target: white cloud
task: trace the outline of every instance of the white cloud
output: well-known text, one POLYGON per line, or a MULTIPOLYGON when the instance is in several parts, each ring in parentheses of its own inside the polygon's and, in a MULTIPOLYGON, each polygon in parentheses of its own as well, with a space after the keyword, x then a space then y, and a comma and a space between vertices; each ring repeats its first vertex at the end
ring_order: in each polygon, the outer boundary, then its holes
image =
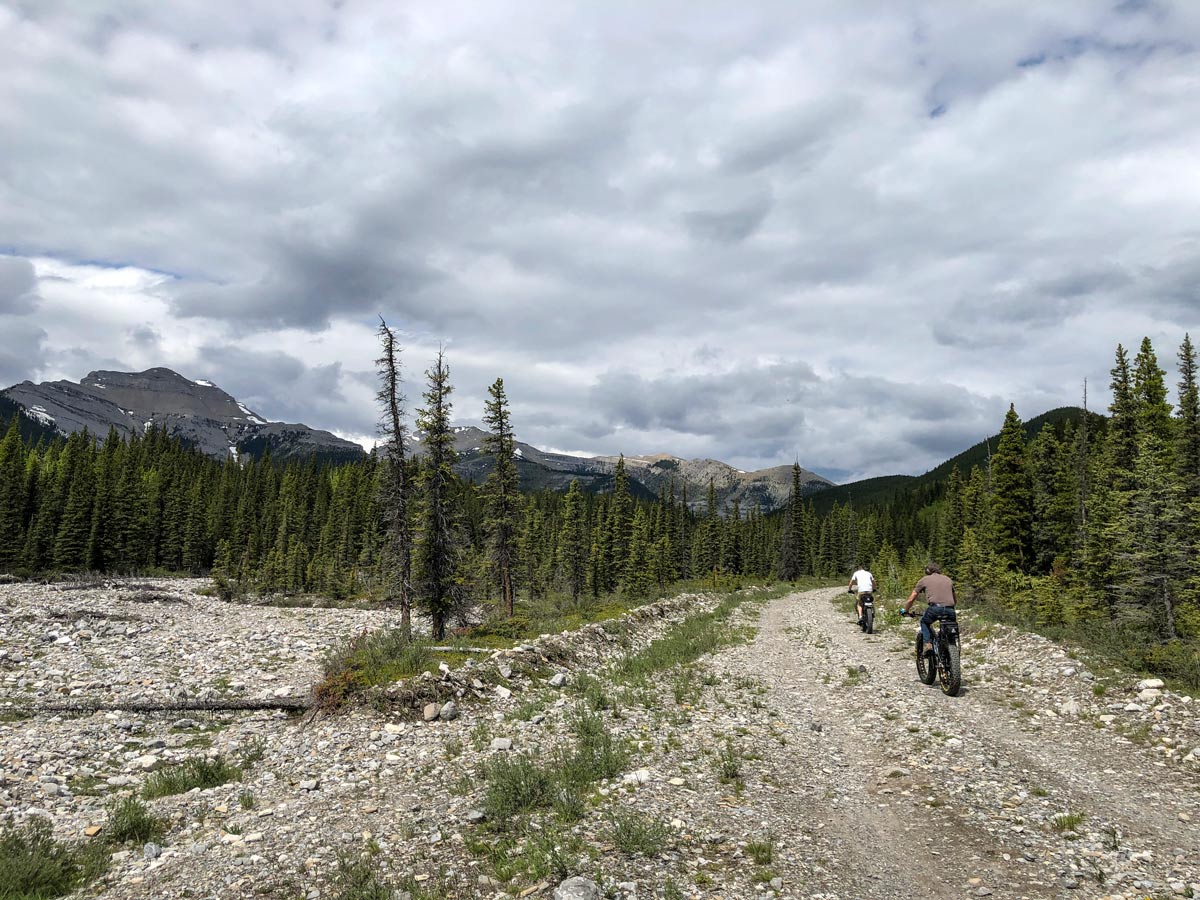
POLYGON ((446 342, 461 417, 478 419, 487 383, 503 375, 522 437, 545 446, 716 456, 747 466, 792 460, 845 476, 920 470, 997 427, 1010 399, 1024 416, 1078 400, 1085 376, 1100 407, 1114 348, 1149 333, 1166 363, 1194 317, 1200 287, 1197 153, 1200 149, 1200 11, 1191 3, 1017 5, 807 4, 801 17, 791 3, 581 7, 551 2, 409 6, 252 0, 223 11, 210 3, 125 0, 89 17, 73 3, 0 4, 0 142, 0 325, 26 335, 29 351, 5 359, 6 378, 81 377, 90 367, 168 365, 226 387, 265 415, 369 436, 376 314, 404 331, 411 407, 437 344, 446 342), (811 373, 800 415, 790 405, 783 373, 811 373))

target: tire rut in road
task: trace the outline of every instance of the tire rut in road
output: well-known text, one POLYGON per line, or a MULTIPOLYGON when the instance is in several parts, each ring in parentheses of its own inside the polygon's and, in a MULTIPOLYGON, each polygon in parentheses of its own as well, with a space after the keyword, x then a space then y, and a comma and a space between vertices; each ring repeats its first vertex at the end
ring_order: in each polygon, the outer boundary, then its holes
MULTIPOLYGON (((813 848, 835 860, 840 873, 818 885, 841 897, 894 897, 898 890, 914 896, 1079 897, 1079 888, 1099 890, 1102 867, 1146 867, 1135 855, 1150 850, 1155 861, 1180 856, 1177 849, 1200 846, 1195 777, 1163 767, 1134 750, 1118 755, 1098 745, 1089 723, 1059 721, 1051 734, 1032 734, 995 686, 971 683, 970 658, 964 658, 965 695, 952 699, 918 682, 909 647, 912 633, 865 636, 829 602, 837 592, 827 590, 791 595, 764 609, 756 641, 720 656, 719 665, 739 673, 759 675, 770 688, 771 704, 796 726, 800 739, 772 755, 776 776, 804 786, 789 797, 777 796, 763 817, 812 822, 813 848), (1085 812, 1091 831, 1109 830, 1122 849, 1104 858, 1044 827, 1046 802, 1060 810, 1085 812), (1177 819, 1180 811, 1193 815, 1190 823, 1177 819)), ((1192 859, 1174 863, 1191 869, 1192 859)))

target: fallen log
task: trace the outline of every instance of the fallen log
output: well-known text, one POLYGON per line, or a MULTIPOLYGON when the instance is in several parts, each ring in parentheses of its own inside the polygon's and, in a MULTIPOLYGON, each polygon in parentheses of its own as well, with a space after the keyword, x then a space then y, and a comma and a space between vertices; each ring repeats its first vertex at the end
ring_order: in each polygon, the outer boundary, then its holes
POLYGON ((123 701, 85 700, 38 704, 21 709, 31 713, 69 713, 114 711, 137 712, 237 711, 285 710, 290 711, 306 711, 314 706, 311 697, 284 697, 280 698, 229 698, 204 700, 194 699, 184 699, 169 701, 123 701))

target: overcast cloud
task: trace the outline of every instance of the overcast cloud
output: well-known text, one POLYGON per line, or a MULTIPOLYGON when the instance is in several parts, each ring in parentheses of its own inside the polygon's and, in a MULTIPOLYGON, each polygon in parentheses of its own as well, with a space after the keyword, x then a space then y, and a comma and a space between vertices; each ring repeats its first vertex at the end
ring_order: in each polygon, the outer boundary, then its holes
POLYGON ((920 3, 471 2, 119 0, 89 7, 65 0, 0 0, 0 382, 84 376, 90 369, 165 366, 220 384, 260 413, 370 440, 377 314, 402 330, 412 407, 439 342, 446 346, 460 420, 478 420, 487 384, 504 376, 520 438, 558 450, 713 456, 747 469, 793 461, 839 480, 927 469, 998 428, 1010 401, 1025 418, 1079 400, 1086 377, 1093 406, 1104 406, 1114 346, 1150 336, 1174 382, 1174 354, 1186 330, 1200 338, 1200 4, 1190 2, 920 3))

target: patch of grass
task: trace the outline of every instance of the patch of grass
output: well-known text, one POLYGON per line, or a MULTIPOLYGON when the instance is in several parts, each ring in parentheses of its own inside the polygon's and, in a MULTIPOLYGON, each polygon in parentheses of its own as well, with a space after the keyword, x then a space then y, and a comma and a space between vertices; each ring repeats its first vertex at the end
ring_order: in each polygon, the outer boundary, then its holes
POLYGON ((46 900, 63 896, 100 875, 107 866, 108 856, 104 843, 72 844, 55 839, 50 822, 42 817, 33 817, 21 827, 7 823, 0 832, 0 898, 15 900, 46 900))
POLYGON ((730 739, 727 739, 717 758, 716 767, 719 781, 724 784, 736 783, 741 775, 741 757, 730 739))
POLYGON ((247 789, 239 793, 238 799, 240 807, 247 810, 255 808, 257 800, 254 794, 251 790, 247 789))
POLYGON ((462 754, 464 748, 461 740, 457 737, 453 737, 443 741, 443 754, 448 759, 452 759, 462 754))
POLYGON ((577 741, 573 753, 559 758, 560 768, 565 777, 578 784, 588 784, 603 779, 613 778, 625 770, 630 758, 629 749, 605 727, 603 721, 598 715, 590 714, 583 710, 578 710, 570 725, 577 741))
POLYGON ((151 813, 144 803, 136 797, 129 796, 109 805, 106 833, 108 839, 115 843, 143 843, 151 841, 160 841, 165 833, 166 825, 164 821, 151 813))
POLYGON ((576 740, 573 748, 561 748, 545 763, 535 756, 523 754, 497 756, 484 763, 481 774, 485 782, 484 811, 494 830, 518 829, 526 816, 538 809, 552 808, 561 822, 579 821, 586 813, 586 789, 600 779, 614 778, 624 770, 629 760, 629 749, 606 729, 602 719, 581 705, 570 724, 576 740))
POLYGON ((260 737, 252 740, 241 753, 241 767, 247 769, 251 767, 264 759, 266 754, 266 743, 264 739, 260 737))
POLYGON ((199 757, 192 757, 179 764, 152 773, 147 779, 142 788, 142 796, 147 800, 186 792, 194 788, 206 789, 242 779, 242 769, 225 761, 222 757, 218 756, 211 759, 199 757))
POLYGON ((335 900, 394 900, 395 894, 394 888, 378 871, 374 856, 370 854, 354 856, 346 854, 339 857, 337 870, 333 882, 335 900))
POLYGON ((585 673, 580 673, 569 684, 570 690, 579 697, 593 710, 599 711, 611 708, 611 702, 605 689, 604 683, 600 679, 585 673))
POLYGON ((617 674, 627 678, 643 678, 678 665, 692 662, 704 655, 748 639, 754 630, 735 627, 729 622, 735 611, 751 597, 746 591, 739 591, 723 598, 711 611, 691 616, 676 625, 640 652, 628 655, 616 667, 617 674))
POLYGON ((1069 812, 1057 815, 1052 819, 1050 824, 1054 831, 1061 833, 1074 831, 1083 821, 1085 817, 1082 813, 1069 812))
POLYGON ((747 856, 756 864, 762 866, 770 864, 773 860, 775 846, 774 835, 768 835, 761 840, 748 842, 746 846, 747 856))
POLYGON ((668 828, 661 823, 634 812, 625 813, 615 812, 611 818, 611 840, 618 849, 627 854, 651 857, 659 855, 667 846, 670 836, 668 828))
POLYGON ((548 704, 547 698, 543 696, 526 700, 520 704, 505 717, 511 720, 528 721, 538 714, 544 712, 548 704))
POLYGON ((322 680, 314 687, 314 695, 318 705, 327 708, 336 708, 358 693, 370 687, 395 681, 437 668, 434 655, 427 641, 407 639, 399 628, 373 632, 364 632, 344 642, 328 654, 324 662, 322 680))
POLYGON ((535 758, 523 753, 511 755, 498 755, 485 762, 482 774, 487 786, 485 792, 483 807, 488 820, 495 828, 502 829, 512 826, 515 820, 541 807, 549 806, 554 800, 554 778, 548 770, 541 767, 535 758))
POLYGON ((1043 798, 1049 796, 1050 791, 1040 786, 1033 786, 1030 792, 1034 797, 1043 798))

